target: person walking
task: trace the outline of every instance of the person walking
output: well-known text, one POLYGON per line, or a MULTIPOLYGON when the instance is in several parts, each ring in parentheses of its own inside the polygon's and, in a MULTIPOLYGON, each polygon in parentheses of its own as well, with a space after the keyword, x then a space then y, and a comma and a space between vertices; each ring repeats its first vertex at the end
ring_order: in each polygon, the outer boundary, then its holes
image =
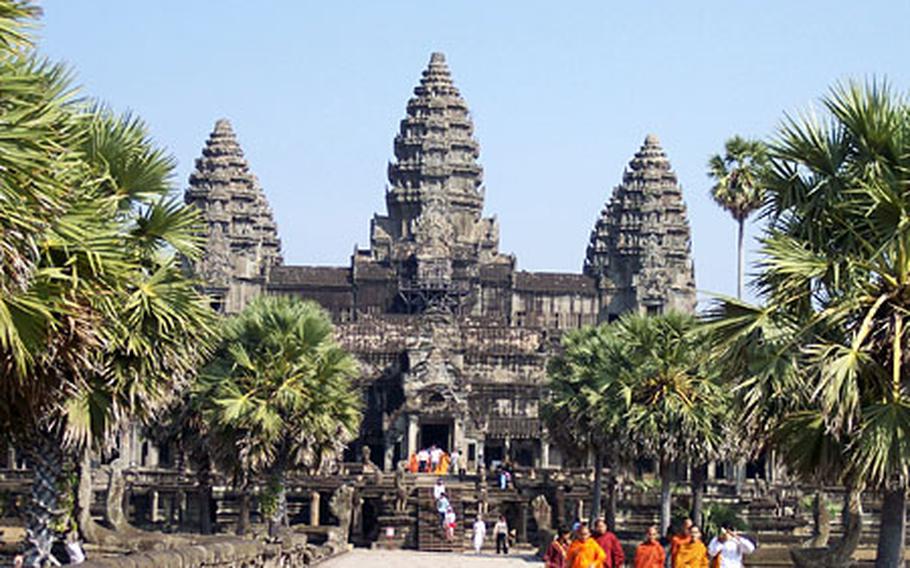
POLYGON ((606 522, 603 518, 599 518, 595 523, 594 530, 594 540, 601 546, 606 556, 601 568, 623 568, 625 562, 625 558, 621 543, 614 533, 609 530, 606 522))
POLYGON ((562 528, 558 531, 557 535, 550 544, 543 558, 545 564, 545 568, 565 568, 566 555, 570 545, 571 531, 566 528, 562 528))
POLYGON ((707 549, 701 539, 701 534, 700 529, 696 526, 692 526, 689 530, 690 540, 680 545, 674 560, 673 568, 708 568, 709 566, 707 549))
POLYGON ((664 568, 666 554, 663 546, 660 542, 658 529, 656 525, 653 525, 648 528, 644 541, 637 546, 634 561, 634 568, 664 568))
POLYGON ((599 568, 607 557, 600 545, 591 537, 591 533, 589 527, 585 524, 581 524, 576 532, 576 537, 571 544, 567 552, 564 567, 567 568, 599 568))
POLYGON ((430 457, 429 451, 424 448, 419 450, 417 454, 418 470, 421 474, 422 473, 428 472, 428 468, 430 457))
POLYGON ((675 568, 676 557, 681 546, 691 541, 690 531, 693 525, 691 518, 685 518, 679 526, 679 530, 670 538, 670 551, 669 560, 670 558, 669 568, 675 568))
POLYGON ((450 506, 446 511, 444 518, 446 540, 450 541, 454 540, 457 518, 455 512, 450 506))
POLYGON ((446 488, 443 480, 440 477, 436 482, 433 488, 433 493, 434 499, 438 501, 442 495, 446 493, 446 488))
POLYGON ((478 515, 473 525, 473 530, 472 541, 475 553, 480 554, 484 543, 486 532, 486 525, 481 515, 478 515))
POLYGON ((445 518, 447 510, 450 508, 450 503, 445 492, 444 491, 436 501, 436 509, 440 516, 440 523, 443 529, 445 528, 445 518))
POLYGON ((743 568, 743 556, 754 553, 755 545, 748 539, 742 536, 735 530, 729 527, 724 527, 718 536, 714 537, 710 542, 708 546, 708 555, 712 558, 718 558, 716 568, 743 568))
POLYGON ((493 530, 494 536, 496 540, 496 554, 508 554, 509 543, 508 542, 509 529, 505 517, 501 515, 495 524, 493 530))
POLYGON ((434 443, 429 450, 430 468, 431 473, 438 473, 439 467, 443 452, 443 450, 438 447, 434 443))
POLYGON ((461 470, 461 465, 460 461, 461 455, 459 451, 456 449, 450 454, 449 474, 453 476, 458 476, 460 481, 463 480, 463 474, 461 470))

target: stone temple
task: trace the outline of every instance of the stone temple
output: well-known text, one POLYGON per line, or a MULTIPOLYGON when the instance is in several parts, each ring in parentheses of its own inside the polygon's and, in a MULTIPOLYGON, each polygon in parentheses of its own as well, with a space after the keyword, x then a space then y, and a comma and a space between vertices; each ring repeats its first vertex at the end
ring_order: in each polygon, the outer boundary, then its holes
POLYGON ((205 256, 193 267, 222 312, 236 313, 257 294, 283 294, 316 301, 332 314, 342 343, 359 358, 366 411, 360 438, 350 450, 355 455, 368 446, 376 463, 387 470, 418 448, 436 444, 448 450, 459 448, 471 467, 509 457, 517 465, 544 467, 560 465, 564 458, 552 447, 538 413, 546 378, 546 363, 566 330, 613 319, 625 312, 694 311, 696 302, 689 227, 681 188, 657 137, 648 134, 593 226, 580 273, 549 273, 518 270, 515 256, 500 251, 498 220, 483 215, 485 188, 471 116, 442 54, 434 53, 411 97, 393 143, 394 157, 387 171, 386 212, 371 219, 370 248, 356 250, 345 266, 285 266, 277 228, 263 190, 249 167, 228 121, 218 120, 190 179, 185 199, 201 210, 207 223, 205 256))

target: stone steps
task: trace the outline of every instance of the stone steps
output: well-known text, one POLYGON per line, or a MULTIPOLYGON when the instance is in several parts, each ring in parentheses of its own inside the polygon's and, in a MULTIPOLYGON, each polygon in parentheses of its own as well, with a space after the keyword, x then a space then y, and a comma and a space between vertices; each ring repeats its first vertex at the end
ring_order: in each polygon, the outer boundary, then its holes
POLYGON ((464 526, 465 522, 463 506, 461 502, 459 488, 447 488, 447 495, 450 503, 456 515, 456 525, 454 537, 451 541, 445 538, 445 534, 440 522, 439 515, 436 509, 432 485, 418 488, 418 513, 417 544, 418 550, 437 552, 461 552, 464 548, 464 526))

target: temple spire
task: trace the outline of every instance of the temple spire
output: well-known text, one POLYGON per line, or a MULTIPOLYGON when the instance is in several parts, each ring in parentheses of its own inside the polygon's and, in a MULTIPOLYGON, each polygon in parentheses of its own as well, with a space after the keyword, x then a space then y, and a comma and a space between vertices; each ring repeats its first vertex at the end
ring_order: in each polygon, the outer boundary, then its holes
POLYGON ((241 309, 256 286, 260 285, 271 267, 281 263, 281 244, 271 209, 257 178, 251 172, 230 122, 223 118, 217 120, 189 179, 189 186, 184 194, 186 202, 196 206, 202 213, 205 224, 204 235, 206 241, 202 258, 195 262, 193 267, 197 276, 201 278, 211 293, 221 298, 225 311, 234 312, 241 309))
MULTIPOLYGON (((474 127, 466 102, 453 82, 450 70, 443 53, 433 53, 407 104, 405 116, 394 139, 394 160, 388 165, 387 215, 374 218, 371 234, 371 247, 380 258, 397 257, 401 260, 413 253, 413 245, 423 242, 443 243, 434 234, 450 235, 445 244, 449 254, 458 256, 460 247, 464 255, 491 257, 498 253, 498 229, 495 220, 483 218, 482 167, 478 164, 479 144, 473 137, 474 127), (434 232, 433 238, 428 238, 428 231, 434 232)), ((441 254, 442 247, 436 247, 434 254, 441 254)))
POLYGON ((672 310, 694 312, 696 300, 693 263, 690 256, 691 248, 690 230, 681 188, 658 138, 650 133, 624 173, 622 183, 614 189, 611 199, 604 208, 592 231, 583 269, 586 274, 600 278, 602 287, 613 295, 607 312, 614 316, 629 310, 656 312, 672 310))

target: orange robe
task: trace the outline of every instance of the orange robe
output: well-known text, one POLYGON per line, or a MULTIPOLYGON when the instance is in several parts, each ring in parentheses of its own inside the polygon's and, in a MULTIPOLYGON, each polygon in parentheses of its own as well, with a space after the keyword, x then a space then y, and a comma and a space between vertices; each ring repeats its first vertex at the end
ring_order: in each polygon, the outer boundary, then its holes
POLYGON ((606 554, 597 542, 592 538, 588 538, 584 541, 578 540, 573 541, 568 550, 566 555, 565 568, 590 568, 598 566, 605 560, 606 554))
POLYGON ((418 463, 417 459, 416 454, 411 454, 408 464, 408 468, 411 473, 418 473, 418 463))
POLYGON ((659 542, 653 541, 646 541, 637 546, 634 561, 634 568, 663 568, 665 560, 665 552, 663 547, 659 542))
POLYGON ((671 566, 675 566, 675 562, 680 546, 687 543, 691 541, 691 537, 687 535, 673 535, 671 538, 670 548, 671 562, 671 566))
POLYGON ((699 541, 691 541, 680 546, 673 564, 673 568, 708 568, 709 565, 708 560, 707 549, 703 542, 699 541))

